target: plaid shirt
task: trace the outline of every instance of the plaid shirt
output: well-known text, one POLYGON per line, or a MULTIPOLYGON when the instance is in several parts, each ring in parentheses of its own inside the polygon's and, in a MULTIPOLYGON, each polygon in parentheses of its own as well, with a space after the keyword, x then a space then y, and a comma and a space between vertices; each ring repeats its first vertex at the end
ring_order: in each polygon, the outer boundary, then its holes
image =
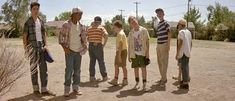
MULTIPOLYGON (((66 21, 63 25, 61 31, 60 29, 59 38, 59 44, 66 48, 70 48, 69 44, 70 42, 70 34, 72 23, 72 22, 73 21, 70 20, 66 21)), ((84 45, 88 44, 87 43, 86 34, 86 30, 85 26, 80 23, 79 22, 80 27, 78 28, 80 28, 80 32, 81 42, 83 47, 82 47, 80 51, 81 53, 84 49, 85 51, 85 47, 84 45)))
MULTIPOLYGON (((34 19, 31 17, 25 22, 24 26, 24 30, 23 31, 28 34, 27 39, 28 44, 32 45, 35 49, 35 47, 39 47, 37 44, 36 34, 35 27, 36 27, 34 19)), ((45 39, 44 41, 45 34, 45 30, 44 23, 39 17, 38 19, 40 20, 41 26, 42 39, 45 45, 45 39)))

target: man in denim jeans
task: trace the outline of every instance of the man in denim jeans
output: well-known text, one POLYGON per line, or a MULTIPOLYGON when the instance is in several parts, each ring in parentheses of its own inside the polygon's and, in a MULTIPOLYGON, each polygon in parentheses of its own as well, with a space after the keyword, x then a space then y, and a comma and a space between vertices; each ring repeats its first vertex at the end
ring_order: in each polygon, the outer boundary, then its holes
POLYGON ((29 18, 25 23, 24 25, 23 40, 24 48, 26 52, 31 52, 29 57, 30 59, 31 80, 32 82, 34 93, 34 94, 39 95, 37 94, 47 95, 51 95, 55 96, 55 94, 47 89, 48 80, 47 65, 46 61, 44 57, 44 52, 47 48, 47 35, 45 31, 44 22, 40 19, 39 14, 39 12, 40 4, 36 2, 32 2, 30 5, 31 16, 29 18), (39 90, 38 75, 38 71, 37 66, 39 66, 41 86, 41 94, 39 90))
POLYGON ((81 54, 82 56, 87 48, 86 43, 86 38, 85 27, 79 22, 82 16, 83 12, 80 8, 73 8, 72 10, 71 19, 70 19, 64 23, 60 32, 59 37, 59 42, 63 48, 65 53, 66 66, 65 71, 64 93, 65 98, 66 97, 70 96, 69 95, 71 84, 72 83, 72 85, 73 93, 77 93, 75 94, 80 95, 83 93, 79 90, 80 78, 80 70, 82 58, 81 54))

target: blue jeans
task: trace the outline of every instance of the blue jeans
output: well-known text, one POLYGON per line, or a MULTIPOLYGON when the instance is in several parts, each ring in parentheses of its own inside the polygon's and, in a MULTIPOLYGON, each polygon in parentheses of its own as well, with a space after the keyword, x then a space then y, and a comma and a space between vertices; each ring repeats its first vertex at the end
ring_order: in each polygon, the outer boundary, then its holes
POLYGON ((180 66, 182 70, 182 74, 183 82, 185 82, 185 83, 189 82, 190 77, 189 76, 189 58, 187 56, 183 55, 183 57, 179 59, 180 66))
MULTIPOLYGON (((31 59, 30 57, 30 65, 31 77, 31 81, 33 86, 33 90, 35 91, 39 91, 38 77, 38 73, 37 66, 39 66, 39 70, 41 85, 41 91, 43 92, 47 91, 48 76, 47 69, 47 65, 46 61, 44 57, 44 50, 43 52, 42 48, 34 48, 32 54, 33 55, 31 59)), ((42 46, 40 43, 40 47, 42 46)))
POLYGON ((65 80, 64 84, 65 88, 65 91, 68 92, 70 91, 70 88, 72 80, 73 78, 73 82, 72 84, 73 86, 73 90, 78 90, 79 85, 80 81, 80 75, 81 69, 80 71, 82 57, 79 52, 70 52, 72 53, 65 54, 66 63, 65 74, 65 80))
POLYGON ((106 66, 105 67, 104 57, 104 53, 102 44, 100 44, 94 45, 93 43, 89 43, 89 48, 90 64, 89 70, 90 74, 90 77, 95 77, 95 70, 96 60, 98 60, 100 72, 102 76, 103 77, 107 77, 106 66))

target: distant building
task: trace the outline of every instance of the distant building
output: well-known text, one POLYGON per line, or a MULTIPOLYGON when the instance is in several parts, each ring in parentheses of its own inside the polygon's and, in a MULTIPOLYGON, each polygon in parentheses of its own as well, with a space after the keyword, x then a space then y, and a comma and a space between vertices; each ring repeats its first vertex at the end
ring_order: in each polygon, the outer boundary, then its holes
MULTIPOLYGON (((193 38, 195 38, 195 33, 196 35, 195 30, 195 24, 194 26, 193 22, 189 22, 188 24, 188 28, 192 34, 193 38)), ((171 22, 167 22, 170 24, 171 30, 176 30, 178 22, 170 21, 171 22)))
POLYGON ((45 25, 47 29, 48 34, 52 35, 50 36, 58 35, 60 30, 61 29, 63 24, 64 24, 65 21, 49 21, 45 23, 45 25))

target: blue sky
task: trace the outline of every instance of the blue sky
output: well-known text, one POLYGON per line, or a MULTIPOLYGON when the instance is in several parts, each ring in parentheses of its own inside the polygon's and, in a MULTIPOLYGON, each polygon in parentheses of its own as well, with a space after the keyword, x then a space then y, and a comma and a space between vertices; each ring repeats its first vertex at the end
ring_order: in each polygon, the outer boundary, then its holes
MULTIPOLYGON (((131 15, 135 15, 135 5, 133 2, 137 1, 142 3, 140 4, 139 5, 139 16, 143 15, 146 19, 146 20, 150 20, 152 16, 155 16, 154 10, 157 8, 164 8, 166 14, 165 19, 169 21, 177 21, 182 18, 184 14, 187 10, 187 0, 38 0, 41 5, 41 10, 46 16, 47 14, 47 20, 49 21, 54 20, 55 16, 59 15, 61 12, 66 11, 71 11, 72 8, 78 6, 83 9, 84 13, 82 20, 82 24, 83 23, 88 25, 93 19, 93 17, 98 15, 102 17, 104 21, 109 20, 114 16, 120 13, 119 9, 121 9, 126 10, 122 13, 126 18, 131 15)), ((234 11, 235 13, 235 0, 192 0, 192 6, 195 6, 200 9, 200 11, 202 14, 202 19, 206 19, 206 17, 208 13, 206 9, 206 7, 210 4, 214 5, 216 1, 217 2, 218 2, 225 6, 228 6, 230 10, 234 11)), ((1 5, 7 0, 1 0, 0 5, 1 5)))

